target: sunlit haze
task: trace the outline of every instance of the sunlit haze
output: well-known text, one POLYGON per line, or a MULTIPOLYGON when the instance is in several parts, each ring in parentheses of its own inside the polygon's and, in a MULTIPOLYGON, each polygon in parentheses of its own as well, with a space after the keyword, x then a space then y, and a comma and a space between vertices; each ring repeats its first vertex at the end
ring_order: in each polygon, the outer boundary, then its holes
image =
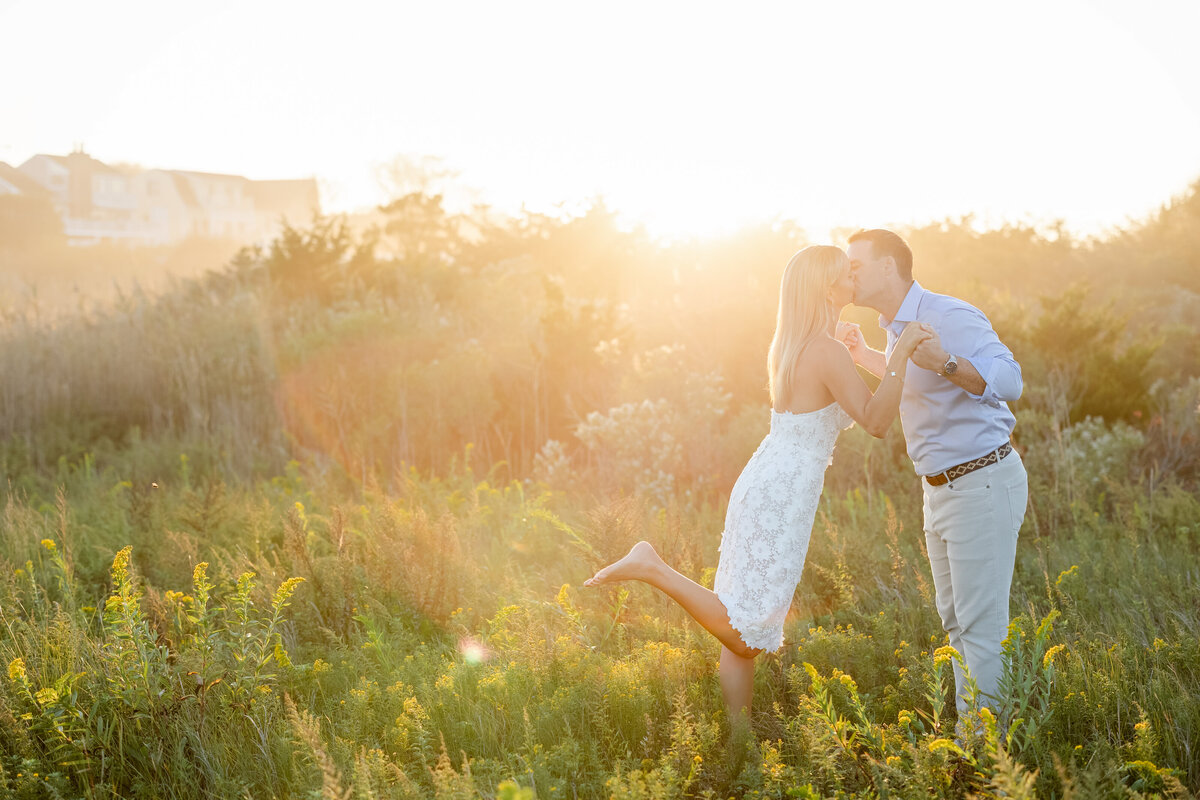
POLYGON ((718 234, 745 223, 783 217, 816 231, 842 225, 920 222, 973 213, 984 223, 1063 220, 1079 232, 1095 232, 1147 214, 1200 176, 1200 72, 1193 61, 1200 6, 1194 2, 928 3, 365 3, 69 3, 0 1, 0 81, 5 99, 0 134, 0 160, 16 165, 37 153, 65 154, 80 145, 101 161, 272 178, 317 177, 325 210, 355 210, 384 201, 377 168, 399 155, 439 157, 473 193, 456 202, 486 202, 505 212, 574 208, 600 195, 627 220, 662 235, 718 234))

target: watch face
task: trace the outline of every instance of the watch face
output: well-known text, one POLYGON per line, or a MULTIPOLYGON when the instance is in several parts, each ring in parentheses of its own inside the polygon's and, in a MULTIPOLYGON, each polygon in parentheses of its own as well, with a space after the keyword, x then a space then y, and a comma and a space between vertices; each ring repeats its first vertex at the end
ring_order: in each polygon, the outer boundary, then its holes
POLYGON ((948 375, 956 372, 958 365, 956 360, 952 356, 951 359, 947 361, 943 368, 944 373, 948 375))

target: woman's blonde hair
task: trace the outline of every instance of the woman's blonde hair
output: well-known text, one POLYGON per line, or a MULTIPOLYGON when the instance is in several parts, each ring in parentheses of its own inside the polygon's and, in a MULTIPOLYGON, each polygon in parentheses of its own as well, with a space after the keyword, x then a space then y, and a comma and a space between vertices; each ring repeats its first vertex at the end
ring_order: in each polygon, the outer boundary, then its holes
POLYGON ((797 361, 806 347, 822 335, 827 335, 835 313, 828 293, 848 263, 847 255, 838 247, 826 245, 811 245, 797 252, 787 264, 781 282, 776 331, 768 353, 769 390, 772 407, 777 409, 789 399, 797 361))

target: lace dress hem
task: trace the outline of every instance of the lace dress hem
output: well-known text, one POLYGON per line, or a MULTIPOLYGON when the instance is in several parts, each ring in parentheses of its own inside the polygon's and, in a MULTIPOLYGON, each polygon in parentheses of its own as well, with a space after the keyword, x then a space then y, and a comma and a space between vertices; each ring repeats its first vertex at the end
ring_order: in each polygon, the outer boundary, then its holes
POLYGON ((735 598, 730 598, 730 592, 716 590, 715 594, 725 607, 729 623, 738 633, 745 644, 751 648, 773 653, 778 651, 784 643, 784 639, 782 626, 764 625, 754 621, 761 618, 761 614, 739 609, 735 598))

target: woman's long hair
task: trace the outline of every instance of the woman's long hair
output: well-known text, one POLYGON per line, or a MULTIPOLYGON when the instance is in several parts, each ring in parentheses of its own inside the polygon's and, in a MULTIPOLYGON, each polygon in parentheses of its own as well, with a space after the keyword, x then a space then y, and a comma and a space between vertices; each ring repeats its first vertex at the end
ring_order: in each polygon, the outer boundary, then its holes
POLYGON ((790 260, 782 276, 776 329, 768 356, 769 389, 772 407, 778 409, 789 400, 797 361, 807 345, 823 335, 827 335, 835 313, 828 293, 848 263, 847 255, 838 247, 826 245, 812 245, 797 252, 790 260))

